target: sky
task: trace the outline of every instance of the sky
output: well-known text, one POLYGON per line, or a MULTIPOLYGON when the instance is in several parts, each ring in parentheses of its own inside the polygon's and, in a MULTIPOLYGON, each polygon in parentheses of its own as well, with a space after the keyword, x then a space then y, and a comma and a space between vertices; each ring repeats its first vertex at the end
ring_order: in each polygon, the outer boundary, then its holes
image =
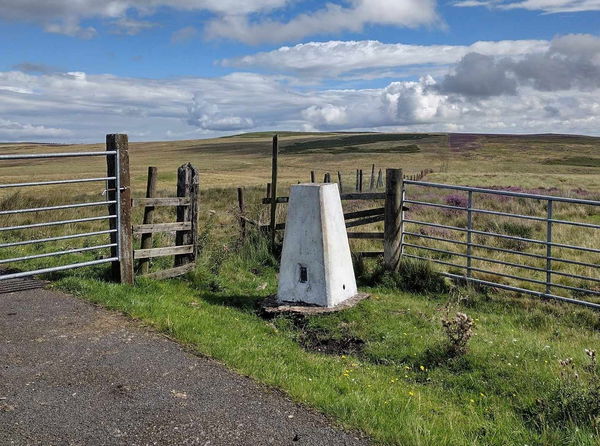
POLYGON ((197 139, 255 131, 287 130, 302 131, 461 132, 496 133, 563 133, 600 135, 600 0, 75 0, 0 0, 0 141, 100 142, 107 133, 128 133, 132 141, 197 139))

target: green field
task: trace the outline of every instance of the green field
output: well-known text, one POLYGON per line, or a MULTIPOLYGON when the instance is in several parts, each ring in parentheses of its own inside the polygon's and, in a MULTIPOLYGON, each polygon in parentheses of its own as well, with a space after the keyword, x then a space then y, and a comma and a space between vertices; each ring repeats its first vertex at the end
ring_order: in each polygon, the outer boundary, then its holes
MULTIPOLYGON (((271 134, 262 133, 199 141, 131 143, 133 194, 143 196, 147 166, 158 166, 160 196, 173 196, 177 166, 189 161, 201 170, 201 253, 197 270, 184 278, 165 281, 140 280, 134 287, 106 283, 106 266, 53 274, 57 286, 94 302, 138 318, 203 354, 217 359, 238 372, 284 391, 294 399, 321 411, 346 427, 359 428, 380 444, 451 445, 463 444, 484 445, 526 444, 596 445, 600 434, 600 369, 584 351, 600 346, 600 314, 586 309, 493 290, 462 288, 442 280, 431 268, 407 261, 399 275, 383 274, 375 260, 355 263, 361 289, 372 295, 356 307, 336 314, 301 317, 281 316, 271 319, 262 317, 256 303, 276 291, 278 260, 263 237, 253 233, 245 243, 238 239, 236 186, 245 186, 249 217, 267 222, 267 209, 259 204, 270 176, 271 134), (474 332, 465 355, 450 355, 441 320, 459 312, 465 312, 474 320, 474 332), (559 362, 573 357, 573 365, 559 362)), ((369 176, 372 168, 401 167, 408 175, 432 168, 427 181, 473 186, 500 187, 593 199, 600 198, 600 166, 584 160, 597 158, 600 138, 553 135, 524 136, 419 134, 410 135, 281 133, 280 194, 286 194, 289 185, 308 180, 313 169, 321 179, 325 172, 341 173, 348 188, 352 190, 356 168, 363 168, 369 176)), ((0 169, 1 183, 104 175, 104 160, 75 159, 68 163, 45 160, 33 163, 5 162, 0 169)), ((68 194, 81 201, 102 201, 103 184, 93 184, 19 192, 5 188, 0 197, 0 210, 69 203, 68 194)), ((101 229, 99 222, 1 233, 2 242, 101 229)), ((36 223, 40 218, 56 220, 102 215, 102 208, 77 211, 66 210, 47 215, 30 214, 4 218, 3 226, 36 223)), ((0 145, 0 153, 103 150, 103 145, 55 146, 28 143, 0 145)), ((487 228, 532 237, 541 236, 546 228, 535 223, 519 226, 487 216, 477 223, 487 228)), ((67 240, 57 245, 35 244, 0 252, 0 259, 82 246, 83 240, 67 240)), ((556 232, 561 242, 600 247, 598 234, 576 228, 556 232)), ((501 202, 488 198, 482 203, 493 209, 543 213, 543 204, 531 206, 519 201, 501 202)), ((557 209, 558 217, 598 223, 598 215, 573 205, 557 209)), ((453 225, 464 224, 460 215, 413 209, 417 216, 453 225)), ((90 260, 108 254, 104 252, 71 255, 50 262, 90 260)), ((352 241, 354 250, 382 249, 375 241, 352 241)), ((49 259, 40 259, 8 267, 47 267, 49 259)), ((155 222, 173 221, 172 209, 160 209, 155 222)), ((344 202, 346 210, 374 207, 373 203, 344 202)), ((426 197, 441 204, 450 198, 444 193, 426 197)), ((156 246, 169 243, 171 235, 155 238, 156 246)), ((576 268, 568 271, 598 275, 597 270, 576 268)), ((589 253, 580 257, 598 264, 600 259, 589 253)), ((170 259, 154 262, 153 268, 165 267, 170 259)), ((141 209, 134 214, 134 223, 141 223, 141 209)), ((365 230, 380 231, 383 225, 376 224, 365 230)), ((285 206, 279 207, 279 219, 283 222, 285 206)), ((498 266, 500 271, 511 272, 511 267, 498 266)), ((86 245, 106 241, 100 237, 86 245)))

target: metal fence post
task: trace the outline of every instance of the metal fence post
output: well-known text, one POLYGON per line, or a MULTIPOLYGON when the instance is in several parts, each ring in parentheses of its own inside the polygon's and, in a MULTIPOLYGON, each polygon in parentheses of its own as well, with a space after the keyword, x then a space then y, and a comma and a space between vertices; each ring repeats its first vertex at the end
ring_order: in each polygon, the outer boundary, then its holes
POLYGON ((402 201, 403 177, 401 169, 386 169, 386 183, 384 225, 384 264, 386 268, 392 271, 397 271, 399 267, 401 254, 402 226, 402 201))
POLYGON ((123 283, 132 284, 134 280, 133 261, 133 237, 131 219, 131 196, 128 147, 128 136, 124 134, 108 134, 106 138, 106 151, 117 151, 116 155, 107 157, 107 176, 117 178, 108 182, 108 200, 117 202, 109 206, 110 214, 116 214, 117 218, 110 220, 110 228, 118 231, 111 234, 111 243, 117 243, 115 247, 111 248, 111 257, 118 257, 118 261, 112 262, 112 272, 113 280, 123 283))
POLYGON ((468 191, 467 216, 467 277, 470 278, 472 277, 472 234, 473 224, 472 220, 473 216, 472 210, 473 204, 473 191, 468 191))
POLYGON ((551 261, 552 253, 552 230, 553 208, 553 200, 548 199, 547 206, 547 222, 546 255, 546 295, 551 294, 552 278, 552 259, 551 261))

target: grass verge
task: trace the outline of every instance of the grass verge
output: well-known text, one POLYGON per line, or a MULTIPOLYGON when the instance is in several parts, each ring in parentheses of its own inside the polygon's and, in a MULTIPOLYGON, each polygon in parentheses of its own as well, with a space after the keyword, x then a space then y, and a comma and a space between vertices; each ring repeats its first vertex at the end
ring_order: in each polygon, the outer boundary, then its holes
POLYGON ((268 321, 258 316, 255 303, 276 291, 276 263, 261 238, 244 246, 207 245, 197 271, 185 280, 156 281, 140 280, 135 287, 108 284, 81 274, 62 278, 57 285, 91 301, 141 320, 201 353, 221 361, 235 371, 282 390, 295 399, 328 414, 347 427, 360 429, 382 444, 448 445, 463 444, 597 444, 599 425, 594 421, 596 406, 575 419, 568 410, 540 410, 565 394, 559 360, 572 357, 577 365, 585 363, 584 349, 600 344, 598 314, 578 308, 536 302, 503 295, 484 295, 460 288, 444 294, 420 295, 395 290, 392 285, 367 288, 373 298, 341 313, 304 317, 281 316, 268 321), (440 319, 457 311, 466 311, 476 324, 467 355, 449 358, 440 319))

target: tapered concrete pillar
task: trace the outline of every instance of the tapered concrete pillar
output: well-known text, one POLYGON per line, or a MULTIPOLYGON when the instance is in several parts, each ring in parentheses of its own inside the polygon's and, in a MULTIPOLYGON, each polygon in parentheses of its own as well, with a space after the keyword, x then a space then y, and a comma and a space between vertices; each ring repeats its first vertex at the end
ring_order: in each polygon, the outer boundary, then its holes
POLYGON ((357 289, 350 250, 339 192, 337 184, 309 184, 298 184, 291 187, 286 224, 279 280, 277 300, 281 303, 300 303, 325 307, 334 307, 357 294, 357 289))

